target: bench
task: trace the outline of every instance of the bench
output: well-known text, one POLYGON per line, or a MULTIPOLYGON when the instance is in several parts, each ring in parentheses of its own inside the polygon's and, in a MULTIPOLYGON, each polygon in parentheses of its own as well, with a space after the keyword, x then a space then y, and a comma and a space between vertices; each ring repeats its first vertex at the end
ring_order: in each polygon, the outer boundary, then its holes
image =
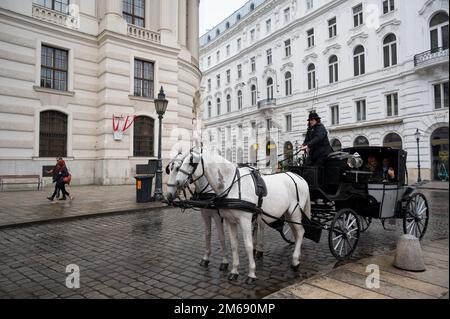
POLYGON ((38 185, 38 189, 39 191, 42 184, 42 180, 40 176, 41 175, 0 175, 0 190, 3 191, 4 187, 5 184, 36 184, 38 185), (19 182, 5 183, 5 179, 6 180, 20 180, 18 179, 27 180, 35 179, 37 181, 30 182, 32 181, 24 182, 19 182))

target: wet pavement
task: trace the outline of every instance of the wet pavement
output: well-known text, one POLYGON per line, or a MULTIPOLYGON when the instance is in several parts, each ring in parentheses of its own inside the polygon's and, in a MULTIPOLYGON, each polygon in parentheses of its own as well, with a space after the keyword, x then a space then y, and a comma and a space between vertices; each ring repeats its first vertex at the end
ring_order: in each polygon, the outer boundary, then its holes
MULTIPOLYGON (((155 211, 54 222, 24 227, 0 230, 0 298, 238 298, 261 298, 300 281, 332 269, 338 264, 328 249, 327 233, 323 233, 322 242, 317 244, 305 239, 302 249, 300 272, 296 273, 289 269, 293 247, 285 243, 277 232, 267 228, 265 235, 264 259, 257 261, 257 281, 254 286, 245 284, 248 263, 242 243, 240 245, 240 278, 235 282, 228 282, 226 272, 218 271, 221 260, 220 249, 216 232, 213 226, 213 249, 212 260, 207 270, 199 266, 204 246, 203 224, 199 213, 194 211, 183 213, 175 209, 162 209, 155 211), (73 290, 66 287, 66 265, 75 264, 80 267, 80 288, 73 290)), ((398 237, 402 234, 402 224, 400 220, 393 225, 386 221, 387 230, 383 230, 380 221, 375 220, 367 232, 363 233, 353 258, 358 259, 383 254, 395 248, 398 237)), ((431 218, 425 241, 448 238, 448 192, 423 190, 431 205, 431 218)))

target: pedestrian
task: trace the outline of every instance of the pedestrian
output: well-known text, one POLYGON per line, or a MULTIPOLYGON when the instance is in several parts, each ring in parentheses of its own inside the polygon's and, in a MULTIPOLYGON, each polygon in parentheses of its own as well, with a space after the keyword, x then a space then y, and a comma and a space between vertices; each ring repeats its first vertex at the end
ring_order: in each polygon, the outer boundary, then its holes
POLYGON ((53 174, 52 179, 52 183, 56 184, 55 185, 54 191, 52 195, 49 197, 47 197, 48 200, 53 201, 55 197, 58 199, 59 199, 60 195, 60 190, 58 186, 57 179, 60 170, 59 161, 63 159, 60 156, 57 160, 55 167, 51 170, 48 170, 47 173, 51 173, 53 174))
POLYGON ((308 121, 308 128, 304 142, 300 149, 308 152, 307 165, 314 166, 322 166, 328 157, 333 151, 330 143, 328 139, 328 134, 325 127, 321 122, 321 119, 317 113, 313 112, 309 114, 308 121))
POLYGON ((60 159, 58 162, 60 169, 57 178, 57 184, 59 189, 61 190, 63 197, 58 200, 67 200, 67 196, 69 199, 73 200, 73 199, 67 191, 65 187, 65 185, 70 183, 71 179, 71 175, 68 170, 64 160, 60 159))

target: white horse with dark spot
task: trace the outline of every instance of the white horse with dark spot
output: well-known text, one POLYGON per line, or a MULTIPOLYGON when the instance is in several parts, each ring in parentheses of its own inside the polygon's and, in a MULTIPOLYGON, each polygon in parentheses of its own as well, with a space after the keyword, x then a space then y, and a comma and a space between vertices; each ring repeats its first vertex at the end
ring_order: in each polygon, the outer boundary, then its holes
MULTIPOLYGON (((305 231, 302 225, 302 213, 310 219, 311 215, 309 188, 305 180, 296 174, 290 172, 271 175, 262 176, 267 188, 267 195, 263 200, 261 208, 265 214, 259 214, 258 218, 269 224, 273 223, 281 219, 294 222, 289 224, 295 237, 295 245, 292 260, 292 266, 294 270, 299 270, 301 246, 305 231)), ((226 200, 238 200, 258 204, 258 197, 255 192, 255 187, 253 179, 250 175, 250 168, 236 168, 233 164, 214 152, 204 149, 193 149, 183 161, 176 178, 176 186, 182 187, 201 170, 215 193, 226 200)), ((252 220, 253 214, 239 209, 220 208, 220 214, 227 221, 232 249, 232 269, 228 279, 236 280, 239 274, 238 270, 239 264, 237 226, 241 226, 245 247, 249 262, 249 270, 247 283, 253 283, 256 279, 255 269, 256 267, 253 255, 252 220)))
MULTIPOLYGON (((205 227, 205 232, 206 250, 204 255, 200 264, 203 267, 208 267, 210 261, 211 251, 211 232, 212 220, 216 221, 215 222, 221 247, 222 255, 222 262, 219 269, 223 271, 228 269, 227 250, 225 240, 223 220, 217 209, 209 209, 203 208, 200 209, 205 227)), ((176 177, 181 166, 185 156, 180 153, 167 165, 166 172, 169 176, 167 187, 166 198, 170 204, 176 199, 179 190, 176 184, 176 177)), ((207 180, 203 175, 202 177, 194 179, 195 193, 205 195, 213 195, 215 194, 207 180)))

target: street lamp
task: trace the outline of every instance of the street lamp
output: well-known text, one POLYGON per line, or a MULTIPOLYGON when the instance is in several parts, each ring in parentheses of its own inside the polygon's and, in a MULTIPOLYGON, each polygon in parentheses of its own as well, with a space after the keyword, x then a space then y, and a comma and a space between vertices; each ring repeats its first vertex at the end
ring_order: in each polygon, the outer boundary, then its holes
POLYGON ((419 129, 417 129, 415 134, 417 145, 417 158, 418 176, 417 183, 421 183, 421 173, 420 156, 419 148, 420 134, 421 136, 419 129))
POLYGON ((162 141, 162 120, 167 108, 168 104, 168 100, 166 100, 163 88, 162 86, 158 96, 155 100, 155 108, 158 115, 159 121, 159 129, 158 152, 158 158, 156 176, 154 201, 163 201, 162 182, 162 145, 161 147, 162 141))

